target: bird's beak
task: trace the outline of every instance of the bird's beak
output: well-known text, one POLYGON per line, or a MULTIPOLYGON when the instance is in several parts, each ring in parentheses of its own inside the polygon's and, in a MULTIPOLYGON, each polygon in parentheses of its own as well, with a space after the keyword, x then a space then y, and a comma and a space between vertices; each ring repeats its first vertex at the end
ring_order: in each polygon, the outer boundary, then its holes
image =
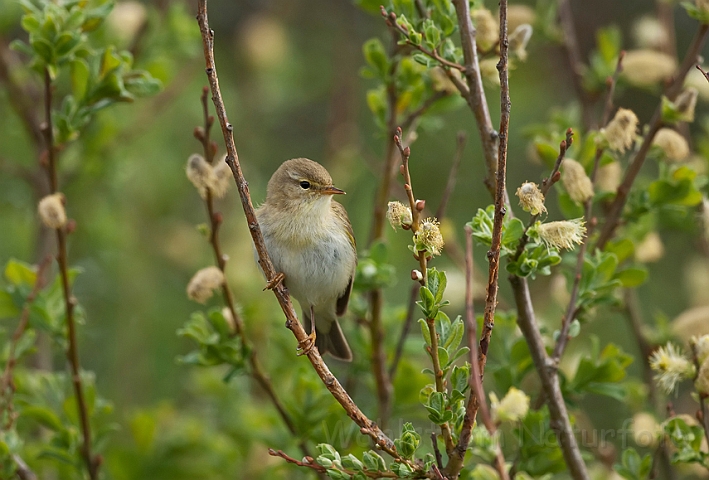
POLYGON ((325 195, 346 194, 346 192, 340 189, 333 186, 329 186, 322 189, 321 192, 324 196, 325 195))

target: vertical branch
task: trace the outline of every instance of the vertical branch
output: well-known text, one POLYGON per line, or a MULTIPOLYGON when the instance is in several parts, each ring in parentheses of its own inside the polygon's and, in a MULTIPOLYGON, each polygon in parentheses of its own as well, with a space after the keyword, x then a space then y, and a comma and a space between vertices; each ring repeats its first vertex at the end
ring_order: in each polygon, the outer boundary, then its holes
POLYGON ((464 57, 464 71, 468 87, 467 91, 461 91, 475 117, 481 141, 487 172, 485 184, 491 195, 495 196, 495 174, 498 161, 498 150, 497 146, 498 136, 493 127, 483 85, 478 59, 476 40, 476 31, 473 27, 468 0, 452 0, 455 6, 464 57))
POLYGON ((511 276, 510 280, 513 290, 517 306, 518 324, 527 342, 537 372, 540 378, 549 408, 550 418, 550 426, 556 435, 571 477, 577 480, 586 480, 590 478, 582 457, 569 417, 556 373, 556 366, 547 355, 545 347, 534 312, 527 282, 524 278, 511 276))
MULTIPOLYGON (((222 296, 233 321, 235 333, 240 338, 243 348, 247 351, 248 359, 251 368, 250 375, 261 386, 276 409, 286 427, 293 437, 297 438, 299 447, 304 456, 312 456, 305 441, 299 435, 293 420, 273 388, 270 378, 264 371, 258 359, 256 349, 247 336, 244 322, 237 310, 233 294, 226 280, 222 285, 222 296)), ((222 221, 222 215, 214 210, 214 196, 211 189, 207 187, 205 202, 210 223, 210 232, 209 241, 213 251, 218 268, 225 274, 227 258, 222 252, 219 236, 219 231, 222 221)), ((212 165, 216 149, 216 144, 210 140, 210 132, 215 118, 209 114, 208 99, 209 87, 204 87, 201 97, 205 124, 203 133, 196 135, 202 144, 206 161, 212 165)))
MULTIPOLYGON (((82 387, 74 311, 77 302, 71 291, 67 250, 67 230, 62 227, 56 229, 57 247, 57 261, 59 268, 66 314, 66 320, 68 336, 68 348, 66 352, 71 371, 72 384, 77 401, 78 414, 83 438, 81 453, 87 468, 91 480, 96 480, 101 462, 101 458, 92 454, 92 440, 88 410, 82 387)), ((53 87, 49 71, 45 67, 44 74, 44 90, 45 122, 42 129, 46 143, 46 166, 52 195, 58 191, 58 177, 56 165, 56 149, 54 143, 52 116, 52 95, 53 87)))
MULTIPOLYGON (((423 207, 423 201, 416 201, 413 191, 409 167, 410 147, 404 147, 401 139, 403 131, 399 128, 395 137, 395 142, 401 156, 401 169, 404 179, 404 186, 409 202, 412 215, 411 231, 416 234, 421 227, 421 211, 423 207)), ((426 318, 431 344, 427 349, 431 357, 436 392, 446 393, 446 388, 444 382, 444 376, 438 352, 439 341, 434 318, 426 318)), ((425 287, 427 283, 427 265, 429 252, 423 250, 415 253, 415 257, 418 259, 421 276, 419 280, 420 285, 425 287)), ((446 452, 450 454, 454 447, 450 425, 446 422, 440 426, 443 439, 446 448, 446 452)))
MULTIPOLYGON (((207 0, 199 0, 197 18, 203 43, 207 75, 216 112, 223 134, 227 152, 226 160, 233 174, 254 245, 257 252, 259 264, 286 318, 286 327, 291 330, 298 342, 305 342, 308 336, 298 319, 285 286, 277 280, 278 276, 269 257, 251 199, 247 183, 242 172, 233 136, 233 126, 229 123, 219 85, 213 50, 214 32, 209 28, 207 12, 207 0)), ((322 359, 317 349, 312 349, 306 356, 323 383, 349 416, 360 428, 360 432, 372 438, 378 447, 394 458, 408 465, 416 472, 421 471, 419 467, 399 454, 392 440, 372 421, 360 410, 322 359)))

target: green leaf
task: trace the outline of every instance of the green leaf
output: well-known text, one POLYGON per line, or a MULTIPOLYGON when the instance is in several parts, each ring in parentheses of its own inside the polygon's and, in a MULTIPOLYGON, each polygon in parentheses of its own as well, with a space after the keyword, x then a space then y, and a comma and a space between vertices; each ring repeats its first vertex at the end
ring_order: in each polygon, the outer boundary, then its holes
POLYGON ((431 291, 426 287, 421 287, 419 290, 421 301, 417 302, 421 308, 424 314, 428 318, 433 318, 437 315, 437 310, 435 307, 435 299, 431 291))
POLYGON ((84 98, 87 90, 90 73, 89 65, 85 59, 77 58, 71 62, 71 77, 72 93, 75 99, 80 100, 84 98))
POLYGON ((10 259, 6 265, 4 274, 7 280, 16 286, 21 286, 34 287, 37 277, 34 267, 30 264, 13 259, 10 259))
POLYGON ((65 427, 60 419, 53 411, 46 407, 34 406, 27 406, 22 408, 21 412, 22 416, 33 419, 41 425, 53 431, 58 432, 64 430, 65 427))
POLYGON ((367 470, 372 471, 385 471, 387 470, 385 462, 383 458, 376 452, 371 449, 363 454, 363 462, 367 470))
POLYGON ((644 283, 647 279, 649 274, 646 268, 640 267, 631 267, 618 272, 614 277, 619 280, 624 287, 629 288, 636 287, 644 283))
POLYGON ((11 294, 5 291, 0 291, 0 319, 13 318, 17 317, 20 313, 20 309, 14 304, 13 298, 11 294))
POLYGON ((372 38, 364 43, 363 48, 363 53, 366 61, 373 69, 378 77, 383 80, 387 77, 389 70, 389 61, 387 57, 383 43, 377 38, 372 38))
POLYGON ((418 321, 421 327, 422 334, 426 343, 426 345, 431 346, 432 343, 428 323, 423 319, 419 319, 418 321))

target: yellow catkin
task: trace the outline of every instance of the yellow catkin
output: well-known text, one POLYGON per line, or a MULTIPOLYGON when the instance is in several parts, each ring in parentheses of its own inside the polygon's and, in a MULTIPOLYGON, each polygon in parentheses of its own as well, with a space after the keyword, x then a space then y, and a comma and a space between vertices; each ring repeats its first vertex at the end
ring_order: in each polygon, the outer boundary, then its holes
POLYGON ((211 166, 200 154, 193 154, 188 159, 186 167, 186 176, 198 191, 202 198, 206 198, 206 194, 213 177, 213 171, 211 166))
POLYGON ((471 16, 475 24, 477 45, 484 50, 489 50, 495 43, 499 41, 499 24, 497 20, 490 11, 484 8, 480 8, 471 12, 471 16))
POLYGON ((232 184, 233 180, 232 171, 226 162, 222 160, 217 163, 212 169, 212 175, 210 180, 209 187, 215 197, 220 198, 224 197, 232 184))

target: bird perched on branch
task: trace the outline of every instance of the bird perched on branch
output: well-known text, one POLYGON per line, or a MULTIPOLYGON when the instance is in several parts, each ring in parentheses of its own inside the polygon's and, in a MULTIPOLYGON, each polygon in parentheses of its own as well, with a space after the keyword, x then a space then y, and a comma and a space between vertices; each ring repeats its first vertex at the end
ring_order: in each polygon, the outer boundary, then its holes
POLYGON ((300 303, 303 313, 304 326, 310 333, 309 340, 300 344, 301 354, 307 353, 315 345, 321 354, 328 353, 339 360, 352 361, 352 352, 338 322, 338 317, 345 313, 352 288, 357 260, 356 247, 352 227, 344 207, 333 199, 334 195, 346 193, 333 186, 332 178, 326 169, 316 162, 302 157, 285 161, 275 172, 268 183, 266 201, 256 211, 269 255, 277 272, 282 272, 285 276, 284 282, 290 293, 300 303))

